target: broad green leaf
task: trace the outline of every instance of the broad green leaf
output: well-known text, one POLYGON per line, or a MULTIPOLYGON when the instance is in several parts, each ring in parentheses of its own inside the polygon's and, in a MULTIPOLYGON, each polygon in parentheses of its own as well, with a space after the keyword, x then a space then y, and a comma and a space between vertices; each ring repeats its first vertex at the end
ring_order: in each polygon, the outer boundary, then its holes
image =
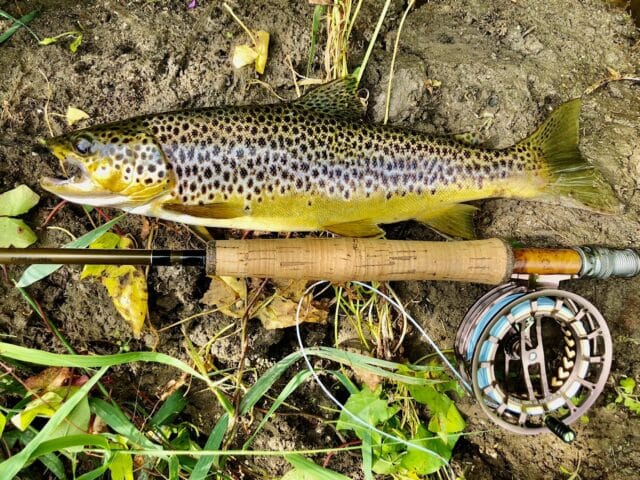
MULTIPOLYGON (((381 389, 379 387, 374 393, 365 386, 360 392, 351 395, 345 404, 345 408, 369 425, 374 427, 386 421, 395 415, 398 411, 400 407, 389 406, 387 400, 380 399, 381 389)), ((354 430, 357 436, 362 439, 363 433, 368 429, 358 423, 349 415, 343 410, 340 415, 336 428, 339 430, 354 430)))
POLYGON ((37 237, 33 231, 22 220, 13 218, 4 217, 0 217, 0 248, 8 248, 12 247, 19 248, 25 248, 37 241, 37 237))
POLYGON ((133 471, 133 462, 131 454, 120 451, 118 451, 113 454, 113 458, 109 464, 109 468, 112 480, 134 480, 133 471))
POLYGON ((453 402, 447 395, 438 391, 431 385, 406 385, 411 395, 416 401, 429 407, 430 411, 435 414, 439 413, 446 416, 449 409, 453 402))
MULTIPOLYGON (((434 473, 440 469, 445 464, 442 459, 435 455, 430 454, 413 446, 408 446, 406 455, 403 455, 399 464, 411 472, 415 472, 421 475, 426 475, 434 473)), ((419 425, 417 432, 417 438, 410 441, 411 444, 425 448, 433 451, 438 455, 448 461, 450 459, 453 445, 448 445, 439 438, 434 436, 423 425, 419 425)))
POLYGON ((27 186, 25 185, 19 185, 19 186, 0 195, 0 216, 17 216, 27 212, 37 204, 40 197, 27 186))
MULTIPOLYGON (((84 397, 71 412, 65 421, 60 424, 51 434, 49 438, 54 439, 62 437, 67 437, 73 435, 79 435, 86 434, 88 430, 91 414, 87 397, 84 397)), ((74 451, 81 451, 82 447, 77 447, 74 451)))
POLYGON ((428 426, 429 431, 438 434, 446 442, 450 433, 456 433, 461 431, 465 428, 465 423, 456 406, 452 403, 449 408, 446 415, 439 412, 434 414, 431 419, 428 426))
POLYGON ((2 436, 6 423, 6 416, 4 416, 0 411, 0 438, 2 438, 2 436))
POLYGON ((620 387, 622 388, 625 393, 629 395, 633 394, 636 384, 635 380, 631 377, 623 377, 619 382, 620 387))
POLYGON ((349 478, 341 474, 322 467, 298 454, 288 454, 283 457, 294 466, 294 470, 287 473, 281 480, 349 480, 349 478))
MULTIPOLYGON (((26 287, 44 278, 57 270, 62 266, 61 264, 47 265, 41 265, 32 265, 26 269, 16 286, 22 288, 26 287)), ((82 248, 86 247, 101 236, 112 227, 118 223, 126 214, 122 214, 108 222, 67 244, 61 248, 82 248)))

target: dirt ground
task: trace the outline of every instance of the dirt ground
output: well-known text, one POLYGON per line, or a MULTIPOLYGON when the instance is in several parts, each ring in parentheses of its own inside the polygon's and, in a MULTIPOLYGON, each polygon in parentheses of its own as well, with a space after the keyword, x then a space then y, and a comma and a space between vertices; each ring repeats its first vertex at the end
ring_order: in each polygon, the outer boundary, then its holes
MULTIPOLYGON (((37 228, 59 200, 39 189, 38 178, 58 174, 57 160, 37 147, 36 138, 49 136, 45 110, 56 134, 67 130, 60 115, 70 104, 91 114, 87 126, 137 114, 197 106, 277 101, 267 89, 254 83, 255 73, 231 68, 229 57, 232 46, 246 41, 240 28, 218 7, 205 0, 190 11, 183 0, 69 2, 64 0, 0 2, 0 7, 18 16, 38 7, 40 15, 30 26, 43 37, 81 28, 86 34, 76 55, 62 43, 40 48, 24 29, 0 47, 0 192, 24 182, 42 195, 41 203, 26 219, 38 233, 40 246, 58 246, 69 240, 60 230, 37 228)), ((507 0, 421 0, 408 16, 400 44, 391 110, 392 123, 443 134, 472 130, 483 134, 489 147, 507 146, 529 134, 552 107, 581 93, 608 75, 607 67, 626 73, 640 72, 640 36, 625 11, 604 0, 549 0, 542 2, 507 0)), ((524 479, 561 478, 560 465, 573 469, 579 462, 582 479, 636 479, 640 470, 640 419, 622 408, 606 407, 615 396, 613 387, 623 374, 640 380, 640 279, 572 282, 566 287, 592 301, 607 319, 614 338, 614 363, 606 391, 588 415, 589 423, 576 425, 578 440, 569 447, 552 436, 521 437, 495 429, 469 399, 459 403, 472 431, 486 432, 466 437, 457 445, 451 465, 469 479, 524 479)), ((566 246, 588 244, 627 247, 638 246, 640 201, 640 86, 619 82, 586 96, 582 115, 583 153, 603 170, 624 206, 623 214, 607 216, 547 204, 501 200, 482 201, 476 221, 478 236, 511 239, 533 246, 566 246)), ((30 289, 32 294, 79 352, 111 353, 127 342, 131 349, 152 349, 157 339, 149 333, 136 342, 98 283, 79 280, 79 268, 64 268, 30 289)), ((281 97, 294 98, 289 60, 298 72, 305 71, 313 8, 307 1, 255 0, 235 2, 236 13, 251 27, 270 31, 272 40, 264 79, 281 97)), ((488 289, 476 285, 424 282, 396 283, 395 287, 411 311, 444 349, 452 346, 456 328, 467 309, 488 289)), ((151 323, 159 329, 200 311, 207 279, 191 268, 164 268, 149 274, 151 323)), ((58 352, 64 349, 7 283, 0 283, 0 332, 16 343, 58 352)), ((330 447, 340 443, 329 428, 298 416, 275 417, 254 448, 284 449, 330 447)), ((395 0, 362 81, 370 91, 370 121, 381 122, 392 48, 404 4, 395 0)), ((257 320, 250 323, 248 362, 261 372, 297 347, 291 331, 265 332, 257 320)), ((118 372, 120 401, 135 397, 131 384, 152 397, 176 371, 138 366, 118 372)), ((352 65, 360 61, 383 2, 366 0, 353 32, 352 65)), ((185 329, 191 341, 199 347, 233 320, 214 314, 192 320, 185 329)), ((154 246, 167 249, 199 246, 186 228, 161 221, 154 246)), ((187 412, 192 421, 208 432, 220 414, 207 394, 194 394, 187 412)), ((68 204, 50 223, 79 235, 91 228, 80 207, 68 204)), ((240 349, 237 335, 214 342, 212 354, 220 368, 235 366, 240 349)), ((175 328, 160 333, 157 349, 186 360, 182 330, 175 328)), ((389 238, 436 239, 435 234, 416 223, 388 226, 389 238)), ((256 476, 273 477, 287 469, 283 461, 259 458, 244 460, 256 476)), ((329 466, 360 479, 359 459, 344 457, 329 466)), ((302 410, 318 403, 319 390, 310 385, 294 401, 302 410)), ((308 343, 329 342, 331 325, 308 328, 308 343)), ((129 216, 120 226, 135 237, 141 233, 143 219, 129 216)), ((427 348, 416 340, 410 348, 427 348)))

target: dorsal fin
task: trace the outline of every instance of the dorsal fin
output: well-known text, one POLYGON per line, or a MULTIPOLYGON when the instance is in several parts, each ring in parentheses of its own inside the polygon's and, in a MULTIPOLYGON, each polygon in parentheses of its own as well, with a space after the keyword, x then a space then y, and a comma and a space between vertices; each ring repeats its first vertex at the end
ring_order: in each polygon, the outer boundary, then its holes
POLYGON ((315 88, 293 102, 294 105, 303 109, 341 118, 347 120, 362 120, 365 112, 364 102, 357 96, 357 79, 352 75, 335 80, 315 88))

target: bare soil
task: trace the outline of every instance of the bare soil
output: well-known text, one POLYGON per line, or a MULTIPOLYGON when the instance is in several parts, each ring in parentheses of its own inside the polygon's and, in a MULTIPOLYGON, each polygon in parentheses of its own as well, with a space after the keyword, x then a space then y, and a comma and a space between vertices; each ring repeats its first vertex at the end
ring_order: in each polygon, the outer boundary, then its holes
MULTIPOLYGON (((247 41, 242 31, 220 7, 205 1, 188 11, 185 1, 0 1, 0 7, 19 16, 37 7, 41 14, 30 26, 43 37, 82 27, 86 37, 75 55, 62 43, 41 48, 24 29, 0 47, 0 192, 24 182, 42 195, 40 205, 25 218, 38 232, 40 246, 58 246, 70 240, 62 231, 38 227, 59 200, 39 189, 38 178, 59 173, 56 159, 36 146, 38 137, 48 137, 47 115, 55 135, 68 129, 59 115, 71 105, 89 112, 91 125, 144 113, 197 106, 277 101, 249 69, 233 70, 229 58, 232 46, 247 41)), ((502 0, 424 0, 409 14, 400 44, 391 108, 391 122, 441 134, 471 131, 482 132, 488 146, 506 146, 528 135, 555 104, 575 97, 608 75, 607 67, 631 74, 640 68, 639 36, 629 15, 613 3, 600 0, 549 0, 542 2, 502 0)), ((454 453, 453 468, 470 479, 520 479, 563 478, 559 466, 574 467, 581 461, 580 474, 583 479, 636 479, 640 470, 640 419, 623 408, 608 406, 615 396, 613 387, 623 374, 640 379, 639 279, 571 282, 566 288, 585 296, 602 310, 614 337, 615 358, 607 390, 589 414, 589 423, 576 425, 579 439, 569 447, 551 435, 520 437, 494 428, 470 399, 459 403, 472 431, 481 431, 462 440, 454 453)), ((623 214, 607 216, 548 204, 502 200, 484 201, 476 221, 479 237, 500 237, 539 247, 590 244, 633 248, 640 236, 638 182, 640 178, 640 86, 615 82, 584 99, 582 152, 605 172, 624 206, 623 214)), ((64 268, 30 289, 32 294, 78 352, 112 353, 125 343, 133 350, 154 348, 186 360, 183 331, 178 327, 135 340, 98 283, 79 280, 79 267, 64 268)), ((289 60, 297 71, 305 72, 313 7, 304 1, 256 0, 236 2, 235 11, 251 28, 269 30, 272 40, 264 80, 282 97, 295 97, 289 60)), ((466 310, 488 289, 476 285, 424 282, 396 283, 395 287, 412 312, 444 349, 452 346, 456 329, 466 310)), ((157 330, 202 310, 200 300, 208 280, 191 268, 164 268, 149 274, 151 322, 157 330)), ((19 344, 64 353, 64 349, 15 291, 5 282, 0 283, 0 334, 19 344)), ((329 448, 342 443, 328 426, 309 417, 278 415, 256 441, 255 449, 329 448)), ((381 122, 392 48, 404 4, 395 0, 362 81, 370 93, 369 118, 381 122)), ((248 363, 259 373, 296 348, 293 335, 289 330, 266 332, 257 321, 250 322, 248 363)), ((111 376, 117 401, 135 398, 137 389, 152 400, 176 372, 163 367, 131 366, 111 376)), ((366 0, 355 26, 351 56, 353 67, 359 63, 383 2, 366 0)), ((236 460, 233 469, 244 478, 272 478, 287 470, 284 461, 268 458, 236 460)), ((207 433, 221 413, 208 393, 192 393, 187 417, 207 433)), ((213 313, 190 321, 184 329, 190 340, 200 347, 232 320, 213 313)), ((197 247, 198 243, 186 228, 160 221, 154 246, 170 248, 197 247)), ((212 357, 219 368, 233 368, 239 359, 240 339, 235 335, 213 343, 212 357)), ((67 205, 51 222, 79 236, 91 228, 80 206, 67 205)), ((431 239, 437 236, 417 223, 389 226, 390 238, 431 239)), ((316 413, 321 391, 309 384, 292 400, 301 410, 316 413)), ((329 466, 357 479, 361 476, 358 457, 336 456, 329 466)), ((309 344, 330 342, 331 326, 310 326, 307 330, 309 344)), ((143 218, 129 216, 120 226, 142 243, 143 218)), ((419 357, 425 345, 417 339, 404 349, 409 357, 419 357)))

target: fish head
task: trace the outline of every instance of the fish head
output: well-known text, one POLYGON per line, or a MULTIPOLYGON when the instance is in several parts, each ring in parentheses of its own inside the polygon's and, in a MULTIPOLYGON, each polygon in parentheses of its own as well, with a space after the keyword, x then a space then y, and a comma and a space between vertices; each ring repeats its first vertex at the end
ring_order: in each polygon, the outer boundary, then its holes
POLYGON ((122 122, 99 127, 84 129, 47 140, 45 145, 60 161, 63 165, 69 168, 71 177, 66 179, 44 177, 41 181, 41 186, 46 190, 72 202, 96 206, 133 207, 147 203, 153 199, 172 190, 174 181, 170 165, 161 147, 152 135, 125 122, 122 122))

